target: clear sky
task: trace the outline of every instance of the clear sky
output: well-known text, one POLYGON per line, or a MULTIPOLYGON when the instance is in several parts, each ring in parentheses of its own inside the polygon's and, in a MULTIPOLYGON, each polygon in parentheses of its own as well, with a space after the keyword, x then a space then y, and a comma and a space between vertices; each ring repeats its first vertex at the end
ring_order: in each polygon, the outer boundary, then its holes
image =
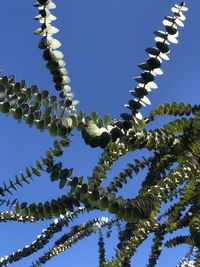
MULTIPOLYGON (((155 44, 153 30, 164 30, 162 23, 163 17, 171 14, 170 8, 177 1, 145 0, 71 0, 55 1, 57 8, 53 13, 59 19, 53 24, 61 30, 55 37, 59 39, 63 45, 61 49, 64 53, 71 80, 71 85, 80 104, 79 109, 89 112, 96 110, 101 116, 108 113, 114 118, 118 118, 120 113, 125 111, 124 105, 130 99, 129 90, 135 87, 134 77, 141 73, 136 65, 148 59, 144 49, 155 44)), ((54 93, 50 76, 41 57, 42 51, 37 48, 40 38, 32 34, 39 25, 32 19, 37 13, 37 9, 33 7, 33 1, 21 0, 0 1, 0 21, 1 31, 0 54, 0 65, 4 70, 5 75, 15 74, 18 80, 25 79, 30 86, 36 84, 42 89, 47 89, 54 93)), ((162 67, 165 74, 156 80, 159 88, 149 95, 153 106, 143 109, 143 114, 147 114, 152 107, 165 102, 182 101, 199 104, 199 54, 200 46, 199 23, 200 0, 189 0, 187 4, 190 10, 186 14, 187 18, 186 27, 180 29, 179 44, 172 46, 169 63, 165 61, 162 67)), ((30 129, 25 123, 19 124, 11 118, 7 118, 0 113, 1 128, 0 135, 1 144, 0 155, 0 181, 14 178, 15 174, 25 170, 25 166, 33 165, 36 159, 43 155, 45 151, 52 143, 52 139, 47 132, 41 134, 35 127, 30 129)), ((32 242, 47 224, 43 222, 34 224, 21 225, 16 223, 1 223, 0 228, 0 256, 6 255, 32 242)), ((48 267, 58 266, 93 267, 98 265, 98 258, 97 235, 81 242, 44 265, 48 267)), ((100 149, 91 149, 86 147, 79 134, 73 140, 73 144, 63 157, 66 167, 73 167, 75 175, 89 176, 94 165, 100 153, 100 149)), ((20 189, 16 195, 21 201, 47 201, 60 195, 57 184, 49 182, 49 177, 44 175, 23 189, 20 189)), ((174 267, 178 259, 187 251, 187 247, 183 246, 178 249, 166 250, 158 263, 157 267, 174 267)), ((145 267, 149 250, 149 241, 147 241, 135 257, 134 267, 145 267)), ((142 175, 130 182, 123 193, 130 196, 135 195, 142 180, 142 175)), ((136 156, 132 154, 121 160, 120 164, 116 164, 110 176, 126 166, 127 161, 132 159, 136 156)), ((20 262, 11 265, 14 267, 28 267, 33 260, 37 259, 36 253, 34 255, 20 262)), ((113 245, 118 240, 114 237, 107 241, 108 258, 114 255, 113 245)), ((83 216, 74 223, 86 221, 99 213, 83 216)), ((37 255, 41 255, 40 251, 37 255)))

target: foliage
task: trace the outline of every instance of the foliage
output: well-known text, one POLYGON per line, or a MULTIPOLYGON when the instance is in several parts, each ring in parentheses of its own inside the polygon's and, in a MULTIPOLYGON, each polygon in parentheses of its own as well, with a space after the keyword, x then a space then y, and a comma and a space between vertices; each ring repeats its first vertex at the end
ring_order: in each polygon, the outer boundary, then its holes
POLYGON ((171 43, 178 43, 178 26, 183 27, 185 18, 184 12, 188 10, 183 2, 179 5, 175 5, 172 9, 173 16, 167 16, 164 20, 165 31, 154 31, 156 46, 147 48, 148 59, 139 65, 141 72, 139 76, 134 78, 137 84, 134 90, 130 90, 131 98, 125 106, 130 112, 120 114, 122 118, 114 119, 107 115, 100 119, 95 111, 90 114, 77 110, 78 101, 74 99, 74 95, 69 84, 70 80, 64 59, 63 53, 59 50, 61 43, 53 37, 59 30, 51 24, 57 18, 51 13, 56 7, 52 0, 38 0, 35 6, 38 10, 38 14, 35 18, 41 25, 34 33, 42 37, 38 47, 43 50, 43 57, 46 62, 46 66, 52 76, 58 95, 50 95, 49 90, 40 91, 36 84, 30 87, 23 81, 17 82, 14 76, 0 76, 0 111, 6 115, 10 115, 18 121, 35 127, 42 132, 48 130, 51 136, 57 139, 41 158, 36 160, 34 166, 27 166, 24 173, 16 174, 15 178, 3 181, 0 188, 1 206, 10 208, 0 213, 0 222, 14 221, 35 223, 40 220, 55 219, 31 244, 0 259, 0 266, 6 266, 38 251, 46 245, 55 234, 63 229, 69 222, 85 211, 89 212, 95 210, 108 211, 114 218, 97 218, 73 227, 59 238, 45 254, 41 256, 31 266, 40 266, 61 252, 67 249, 80 240, 96 232, 100 232, 99 241, 99 266, 109 267, 120 266, 130 266, 130 260, 141 244, 150 234, 154 234, 153 242, 150 257, 147 266, 151 267, 155 266, 162 251, 162 246, 172 247, 182 244, 190 244, 191 250, 178 266, 199 266, 200 258, 200 218, 199 211, 200 205, 199 194, 200 184, 199 180, 200 130, 200 106, 176 102, 160 105, 151 111, 148 117, 144 118, 139 110, 144 106, 151 104, 148 96, 152 89, 157 88, 155 81, 156 76, 163 74, 161 67, 163 59, 168 61, 171 43), (73 168, 65 168, 63 161, 57 162, 56 158, 60 157, 71 144, 70 138, 76 130, 80 131, 86 144, 92 148, 101 147, 102 155, 87 181, 84 175, 79 177, 73 176, 73 168), (11 197, 17 189, 31 183, 33 176, 41 176, 46 172, 52 182, 58 181, 60 188, 68 188, 67 192, 56 199, 48 200, 43 203, 20 203, 18 199, 11 197), (112 169, 112 165, 126 154, 147 148, 153 154, 148 158, 136 159, 129 163, 126 168, 113 178, 107 186, 101 185, 107 178, 107 172, 112 169), (136 174, 146 168, 147 169, 140 191, 136 197, 126 198, 119 194, 119 190, 136 174), (119 242, 116 249, 116 255, 111 260, 106 259, 105 239, 101 231, 102 227, 107 227, 109 236, 114 225, 116 225, 119 233, 119 242), (157 117, 166 115, 179 116, 176 120, 167 123, 161 128, 151 129, 151 124, 157 117), (177 236, 165 242, 165 236, 185 227, 189 227, 189 234, 185 236, 177 236), (161 214, 161 207, 166 203, 171 203, 171 207, 161 214))

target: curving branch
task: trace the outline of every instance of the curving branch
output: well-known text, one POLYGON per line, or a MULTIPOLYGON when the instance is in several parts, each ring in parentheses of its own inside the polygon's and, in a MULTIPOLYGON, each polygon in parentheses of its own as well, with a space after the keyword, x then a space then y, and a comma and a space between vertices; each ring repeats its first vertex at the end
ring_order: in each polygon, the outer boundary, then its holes
MULTIPOLYGON (((32 254, 38 251, 44 247, 54 235, 56 233, 62 230, 64 226, 68 226, 69 222, 76 218, 80 213, 84 212, 85 208, 79 208, 79 209, 75 211, 72 213, 68 213, 64 216, 60 216, 60 218, 59 219, 55 219, 53 223, 50 224, 47 228, 42 231, 41 235, 38 235, 37 239, 30 244, 21 249, 20 249, 13 253, 8 256, 0 258, 0 266, 6 266, 9 262, 10 264, 12 263, 20 260, 24 257, 30 256, 32 254)), ((22 220, 23 219, 25 217, 21 216, 22 220)), ((31 219, 30 217, 30 221, 34 221, 31 219)))
POLYGON ((62 240, 62 244, 60 241, 56 242, 54 247, 52 248, 32 264, 30 267, 38 267, 44 264, 53 257, 64 251, 68 249, 77 242, 82 239, 91 235, 91 234, 96 232, 103 227, 106 227, 107 225, 116 223, 117 220, 115 219, 108 221, 108 219, 104 217, 100 218, 98 218, 88 222, 86 224, 82 224, 78 226, 73 227, 71 231, 67 236, 66 234, 64 240, 62 240))
POLYGON ((42 172, 52 173, 50 175, 55 177, 54 178, 53 180, 51 176, 51 182, 52 181, 60 179, 60 183, 61 189, 65 184, 71 175, 72 171, 68 169, 62 169, 64 170, 60 170, 59 174, 55 166, 54 161, 54 157, 59 157, 63 155, 63 149, 64 147, 68 147, 70 143, 70 139, 63 139, 59 140, 55 140, 53 144, 53 148, 50 148, 45 152, 46 156, 36 160, 36 166, 26 167, 26 171, 25 173, 21 172, 20 175, 15 175, 15 179, 11 180, 10 178, 8 184, 8 186, 4 180, 3 182, 3 186, 0 187, 0 193, 4 198, 6 195, 6 193, 13 194, 12 191, 13 190, 17 191, 17 186, 23 187, 23 183, 29 184, 33 178, 34 175, 38 177, 42 176, 42 172), (56 169, 56 175, 56 179, 55 176, 55 169, 56 169))
POLYGON ((52 16, 51 10, 56 8, 55 3, 51 0, 39 0, 35 5, 38 9, 39 13, 35 18, 41 25, 34 33, 38 35, 42 36, 41 42, 38 44, 40 49, 44 50, 43 55, 44 60, 48 62, 46 65, 53 77, 53 81, 55 84, 55 88, 57 91, 61 91, 60 96, 62 98, 66 98, 66 102, 69 108, 68 114, 76 114, 76 105, 80 102, 76 100, 73 100, 74 94, 71 90, 71 87, 69 86, 70 80, 64 59, 64 54, 58 50, 62 44, 52 36, 60 31, 55 27, 50 24, 57 19, 53 14, 52 16))
POLYGON ((68 105, 67 101, 62 100, 58 102, 57 97, 55 96, 49 96, 48 90, 40 91, 36 85, 29 88, 24 81, 16 82, 12 77, 4 76, 0 78, 0 112, 8 115, 12 115, 18 122, 24 121, 30 126, 35 125, 41 132, 48 130, 51 136, 59 136, 65 138, 70 134, 72 127, 72 119, 68 118, 68 105))
POLYGON ((143 106, 151 104, 151 103, 147 96, 152 89, 156 89, 157 86, 154 80, 157 75, 162 75, 163 71, 160 68, 163 60, 169 60, 168 55, 170 51, 170 43, 174 43, 177 44, 178 42, 177 38, 179 34, 177 26, 184 26, 183 22, 186 18, 182 13, 188 10, 185 5, 183 1, 179 6, 175 5, 172 9, 174 17, 167 16, 163 21, 164 26, 166 31, 155 31, 154 34, 156 35, 155 39, 156 43, 156 47, 151 47, 146 49, 146 51, 149 55, 149 57, 145 63, 139 64, 139 68, 143 70, 140 76, 134 78, 138 84, 135 89, 130 91, 131 95, 136 98, 130 100, 125 106, 126 107, 131 110, 131 116, 128 114, 121 114, 121 117, 126 120, 132 119, 132 115, 136 120, 142 120, 142 116, 139 111, 141 108, 143 106))

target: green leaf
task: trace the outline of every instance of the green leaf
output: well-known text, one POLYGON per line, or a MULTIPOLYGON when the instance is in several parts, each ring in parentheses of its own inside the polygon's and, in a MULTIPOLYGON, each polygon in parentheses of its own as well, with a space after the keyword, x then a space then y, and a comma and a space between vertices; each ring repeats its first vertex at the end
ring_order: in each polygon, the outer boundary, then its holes
POLYGON ((98 113, 97 115, 96 111, 94 111, 91 113, 91 117, 94 122, 97 123, 98 119, 98 113))
POLYGON ((119 212, 120 208, 119 203, 116 201, 112 202, 110 205, 109 203, 108 210, 109 212, 115 214, 117 214, 119 212))
POLYGON ((38 89, 37 85, 33 85, 31 88, 32 94, 38 93, 38 89))
POLYGON ((53 153, 51 149, 48 149, 46 152, 46 154, 47 158, 52 159, 53 157, 53 153))
POLYGON ((10 105, 9 102, 4 102, 1 107, 1 112, 5 113, 9 113, 10 109, 10 105))
POLYGON ((157 58, 151 57, 147 60, 148 65, 150 66, 152 70, 156 68, 160 68, 161 64, 159 60, 157 58))
POLYGON ((84 115, 83 111, 80 111, 77 117, 78 122, 82 122, 83 117, 84 119, 84 115))
POLYGON ((64 147, 69 147, 70 143, 70 140, 66 139, 64 139, 60 141, 61 145, 64 147))
POLYGON ((110 115, 106 114, 103 118, 103 122, 105 126, 109 125, 111 120, 111 119, 110 115))
POLYGON ((51 123, 48 129, 51 135, 52 136, 56 136, 58 133, 58 125, 54 122, 52 123, 51 123))
POLYGON ((67 178, 64 178, 64 177, 60 180, 59 187, 61 189, 65 187, 63 186, 65 186, 67 182, 67 178))
POLYGON ((49 94, 50 93, 46 90, 45 90, 41 92, 43 100, 46 99, 47 99, 47 98, 49 94))
POLYGON ((71 181, 69 183, 70 186, 73 187, 77 186, 78 182, 78 177, 73 177, 71 181))
POLYGON ((26 119, 26 123, 30 125, 32 125, 34 122, 34 118, 35 120, 34 115, 33 113, 32 113, 28 115, 26 119))
POLYGON ((21 87, 20 83, 17 82, 14 86, 14 90, 16 94, 17 92, 17 94, 21 92, 21 87))
POLYGON ((15 190, 17 190, 16 186, 14 184, 10 179, 9 181, 11 189, 12 188, 15 190))
POLYGON ((59 125, 58 130, 58 135, 62 137, 65 137, 68 133, 68 128, 63 125, 59 125))
POLYGON ((108 197, 107 196, 103 196, 100 200, 100 206, 102 209, 106 209, 107 208, 109 204, 108 197))
POLYGON ((42 167, 42 163, 38 160, 36 160, 36 164, 39 169, 42 170, 43 168, 42 167))
POLYGON ((29 168, 27 166, 26 168, 26 172, 28 177, 30 178, 32 175, 32 174, 29 168))
POLYGON ((16 199, 14 199, 11 204, 13 206, 19 201, 16 199))
POLYGON ((22 187, 23 187, 18 176, 18 175, 15 176, 16 184, 17 184, 22 187))
POLYGON ((61 178, 66 178, 70 177, 73 171, 73 169, 71 169, 65 168, 65 169, 61 171, 60 178, 63 179, 61 178))
POLYGON ((26 176, 25 177, 23 173, 20 173, 22 180, 27 183, 30 184, 30 182, 26 176))
POLYGON ((56 149, 52 150, 52 152, 55 157, 59 157, 63 155, 63 151, 61 150, 56 149))
POLYGON ((37 169, 33 167, 31 167, 31 168, 33 172, 36 176, 41 176, 41 172, 37 169))
POLYGON ((86 183, 82 185, 80 189, 80 193, 82 194, 86 194, 88 191, 88 185, 86 183))
POLYGON ((45 127, 45 121, 46 120, 42 119, 41 120, 36 123, 38 124, 36 124, 38 129, 43 130, 45 127))
POLYGON ((72 119, 72 127, 74 128, 78 126, 78 121, 76 116, 73 115, 69 117, 72 119))
POLYGON ((4 198, 5 194, 4 189, 1 187, 0 188, 0 196, 1 194, 4 198))
POLYGON ((56 140, 55 142, 54 140, 54 146, 56 149, 61 150, 62 149, 61 146, 60 142, 56 140))

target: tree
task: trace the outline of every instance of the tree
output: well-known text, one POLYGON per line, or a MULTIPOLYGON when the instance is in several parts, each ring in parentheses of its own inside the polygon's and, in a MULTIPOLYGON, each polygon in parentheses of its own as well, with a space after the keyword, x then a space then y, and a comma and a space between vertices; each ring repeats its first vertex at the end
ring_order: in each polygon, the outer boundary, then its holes
POLYGON ((178 27, 183 25, 185 19, 184 12, 188 10, 183 3, 172 8, 173 16, 164 18, 165 32, 156 31, 156 46, 145 49, 149 56, 145 63, 140 64, 141 74, 134 79, 138 84, 135 89, 131 91, 131 98, 126 106, 129 111, 121 114, 121 118, 113 119, 107 115, 100 119, 96 111, 89 114, 75 109, 79 101, 75 100, 69 84, 70 81, 63 57, 63 53, 58 50, 61 43, 52 36, 59 31, 51 24, 55 19, 52 10, 56 5, 50 0, 40 0, 35 6, 39 9, 39 14, 36 18, 42 25, 34 32, 42 37, 39 47, 43 50, 43 57, 52 76, 58 96, 51 95, 48 90, 40 90, 36 85, 28 87, 25 81, 17 82, 15 76, 1 76, 1 99, 0 108, 1 112, 11 116, 19 122, 23 121, 30 126, 34 126, 42 132, 48 131, 54 140, 52 145, 41 158, 13 179, 3 182, 0 190, 2 207, 8 206, 10 210, 1 212, 1 221, 11 221, 34 222, 56 218, 42 234, 31 244, 1 259, 2 266, 19 260, 37 251, 47 244, 53 235, 64 227, 75 217, 85 211, 91 212, 94 210, 107 211, 112 214, 112 219, 104 218, 96 218, 85 223, 73 226, 69 232, 54 242, 52 248, 34 262, 31 266, 39 266, 59 253, 65 250, 81 239, 95 232, 100 231, 99 244, 99 266, 130 266, 130 259, 142 243, 150 234, 154 234, 153 244, 148 266, 155 266, 159 256, 165 235, 188 226, 190 231, 188 235, 177 236, 164 243, 169 247, 181 244, 189 244, 191 248, 182 266, 188 262, 199 266, 199 198, 198 193, 199 183, 198 179, 199 169, 199 106, 181 103, 164 104, 160 105, 150 112, 149 116, 143 118, 139 111, 142 106, 151 104, 147 97, 153 88, 158 87, 154 81, 157 76, 162 74, 161 66, 162 60, 166 60, 170 51, 170 43, 177 43, 178 27), (94 168, 89 178, 74 175, 74 170, 58 159, 71 144, 76 129, 80 132, 86 144, 92 148, 101 148, 103 152, 98 163, 94 168), (60 189, 67 187, 67 192, 61 194, 58 198, 37 203, 22 202, 10 196, 21 186, 30 183, 33 177, 42 175, 47 172, 52 182, 58 182, 60 189), (102 185, 114 163, 127 154, 145 148, 151 152, 151 156, 133 160, 107 185, 102 185), (109 260, 106 259, 102 229, 107 226, 109 236, 111 228, 116 224, 119 235, 119 241, 116 252, 116 256, 109 260), (147 170, 137 197, 124 198, 119 191, 132 177, 133 173, 137 174, 143 169, 147 170), (151 129, 151 123, 159 116, 166 115, 181 116, 177 119, 172 121, 157 129, 151 129), (170 207, 163 212, 161 208, 164 203, 171 203, 170 207))

